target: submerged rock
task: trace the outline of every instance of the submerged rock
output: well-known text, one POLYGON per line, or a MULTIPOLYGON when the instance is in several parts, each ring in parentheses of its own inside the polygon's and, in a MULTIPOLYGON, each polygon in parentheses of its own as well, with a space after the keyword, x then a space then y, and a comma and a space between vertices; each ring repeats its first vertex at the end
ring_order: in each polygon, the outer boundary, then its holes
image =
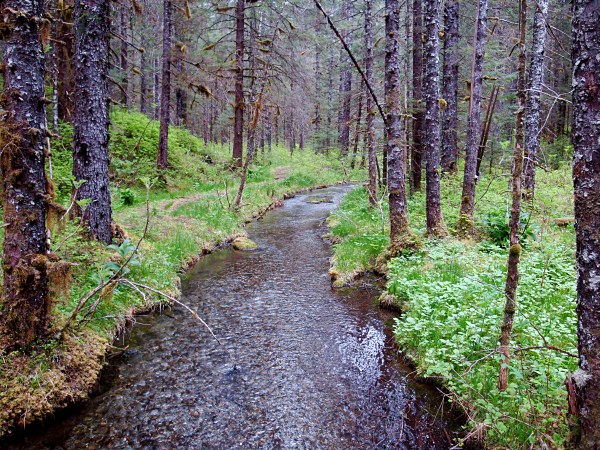
POLYGON ((249 251, 254 250, 258 248, 258 245, 253 241, 245 237, 237 237, 232 243, 233 248, 236 250, 245 251, 249 251))
POLYGON ((312 196, 305 198, 305 202, 314 204, 325 203, 333 203, 333 196, 327 195, 323 196, 312 196))

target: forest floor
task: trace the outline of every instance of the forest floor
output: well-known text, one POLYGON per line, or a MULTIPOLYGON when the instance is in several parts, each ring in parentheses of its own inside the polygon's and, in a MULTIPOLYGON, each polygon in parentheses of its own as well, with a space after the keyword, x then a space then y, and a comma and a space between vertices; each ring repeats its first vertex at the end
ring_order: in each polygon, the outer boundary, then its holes
MULTIPOLYGON (((525 203, 521 232, 525 239, 521 263, 516 315, 512 337, 508 390, 498 392, 497 383, 501 360, 496 348, 503 312, 508 240, 507 215, 510 207, 508 170, 483 176, 479 182, 476 219, 479 231, 479 238, 466 241, 453 237, 453 228, 457 221, 460 202, 461 175, 447 176, 442 181, 442 210, 451 236, 443 240, 424 239, 425 197, 423 193, 414 194, 408 201, 412 228, 421 236, 424 246, 422 251, 393 258, 387 265, 387 292, 381 299, 390 306, 403 312, 394 325, 397 341, 420 375, 446 387, 450 400, 465 411, 470 419, 468 432, 473 440, 482 437, 490 447, 511 449, 541 447, 562 448, 568 440, 567 392, 563 382, 577 367, 575 299, 576 301, 575 235, 572 223, 573 203, 570 167, 566 167, 547 173, 539 171, 535 200, 525 203)), ((370 208, 364 188, 357 188, 344 199, 339 209, 329 219, 332 239, 335 243, 331 271, 338 285, 350 283, 363 272, 373 270, 388 244, 388 212, 386 202, 382 202, 380 208, 370 208)))
MULTIPOLYGON (((348 176, 336 157, 297 151, 291 159, 288 149, 276 147, 270 152, 260 153, 251 168, 241 207, 237 209, 231 208, 239 183, 227 167, 230 153, 228 147, 206 145, 183 129, 172 128, 169 151, 172 167, 155 182, 154 160, 158 139, 158 124, 139 114, 113 110, 111 133, 111 176, 114 220, 124 231, 123 239, 108 247, 89 240, 79 224, 69 221, 53 221, 52 252, 71 264, 70 275, 52 289, 55 305, 52 312, 53 336, 61 329, 81 298, 112 275, 124 261, 132 255, 140 238, 144 237, 124 272, 124 277, 138 284, 136 288, 122 284, 111 284, 101 291, 101 299, 95 307, 88 302, 61 340, 50 339, 33 347, 29 352, 14 352, 0 357, 0 437, 18 433, 30 424, 46 420, 57 410, 85 401, 97 385, 98 379, 114 340, 137 313, 151 310, 170 302, 165 296, 139 286, 145 286, 175 298, 179 295, 180 274, 202 255, 244 233, 244 225, 269 209, 281 204, 284 198, 301 191, 342 182, 348 176)), ((71 186, 70 143, 73 129, 63 124, 60 139, 53 141, 53 169, 58 201, 68 206, 71 186)), ((357 170, 355 176, 365 175, 357 170)))

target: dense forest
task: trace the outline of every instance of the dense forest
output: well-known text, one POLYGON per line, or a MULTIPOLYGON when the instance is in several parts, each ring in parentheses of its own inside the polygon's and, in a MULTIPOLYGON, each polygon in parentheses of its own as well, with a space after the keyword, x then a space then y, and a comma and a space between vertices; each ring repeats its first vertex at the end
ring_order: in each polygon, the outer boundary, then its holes
MULTIPOLYGON (((226 371, 206 348, 226 349, 249 318, 261 337, 228 353, 269 355, 280 370, 304 374, 280 394, 299 398, 262 407, 259 400, 237 399, 246 409, 229 410, 227 393, 213 400, 223 414, 240 414, 239 423, 263 424, 254 434, 212 419, 181 435, 163 430, 193 420, 190 410, 167 411, 184 400, 162 400, 163 414, 154 416, 152 403, 130 416, 148 414, 156 433, 125 425, 128 409, 101 417, 107 430, 74 438, 85 425, 71 425, 70 438, 38 448, 77 448, 94 438, 95 448, 563 448, 600 449, 600 2, 591 0, 304 0, 1 0, 0 166, 2 182, 2 288, 0 305, 0 444, 37 448, 28 437, 41 434, 53 415, 95 397, 112 358, 134 355, 135 342, 119 345, 141 315, 191 321, 198 330, 190 343, 194 370, 166 352, 151 369, 226 371), (375 319, 380 333, 394 336, 380 345, 411 369, 402 378, 419 403, 430 394, 418 394, 434 385, 444 420, 438 441, 433 430, 419 435, 419 420, 388 399, 380 406, 381 396, 340 399, 331 413, 353 425, 328 424, 329 405, 350 372, 321 367, 315 359, 332 334, 333 361, 352 361, 357 386, 382 383, 389 353, 374 355, 377 377, 362 379, 372 361, 361 351, 350 356, 333 318, 319 318, 305 285, 286 281, 286 265, 262 265, 264 273, 251 276, 253 258, 268 250, 282 255, 296 239, 310 254, 315 236, 307 234, 308 220, 331 256, 323 273, 310 273, 311 256, 286 255, 294 272, 326 280, 331 302, 343 295, 371 304, 359 294, 368 285, 377 308, 393 315, 375 319), (249 312, 220 305, 224 323, 214 319, 212 307, 191 291, 208 291, 223 281, 232 288, 214 295, 253 303, 277 283, 279 314, 307 319, 278 325, 269 303, 249 312), (232 255, 229 268, 204 286, 193 277, 221 266, 217 254, 232 255), (323 419, 304 413, 304 391, 319 392, 323 419), (297 195, 304 203, 285 204, 284 211, 297 210, 294 229, 274 209, 297 195), (277 420, 250 415, 253 407, 285 411, 277 420), (374 423, 385 427, 378 436, 361 434, 374 423), (321 371, 336 389, 319 388, 321 371), (292 350, 297 340, 303 349, 301 362, 292 350), (223 431, 222 438, 206 437, 212 428, 223 431), (112 435, 122 426, 128 440, 112 435), (264 235, 277 236, 277 243, 266 244, 264 235), (298 298, 297 310, 290 309, 289 298, 298 298), (289 425, 304 418, 304 429, 289 425)), ((225 374, 253 384, 241 362, 225 374)), ((353 346, 367 345, 369 326, 363 324, 353 346)), ((160 325, 147 332, 161 342, 160 325)), ((210 402, 198 392, 191 403, 210 402)))

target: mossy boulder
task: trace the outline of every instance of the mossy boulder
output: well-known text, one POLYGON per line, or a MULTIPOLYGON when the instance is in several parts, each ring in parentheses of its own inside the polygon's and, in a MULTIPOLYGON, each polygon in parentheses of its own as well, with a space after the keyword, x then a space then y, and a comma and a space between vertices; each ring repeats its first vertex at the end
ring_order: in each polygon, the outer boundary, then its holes
POLYGON ((246 237, 237 237, 232 243, 232 245, 235 250, 244 251, 250 251, 255 250, 259 247, 258 246, 255 242, 246 237))

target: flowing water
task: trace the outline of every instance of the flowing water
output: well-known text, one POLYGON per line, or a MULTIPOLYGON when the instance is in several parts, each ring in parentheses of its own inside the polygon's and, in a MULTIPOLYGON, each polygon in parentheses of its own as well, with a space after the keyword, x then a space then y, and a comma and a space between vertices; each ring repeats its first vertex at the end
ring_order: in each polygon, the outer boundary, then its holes
POLYGON ((330 247, 321 237, 326 231, 324 220, 348 188, 336 187, 297 196, 248 227, 249 236, 259 244, 257 252, 239 252, 227 249, 205 257, 185 277, 182 299, 205 319, 222 342, 220 346, 185 310, 179 308, 140 318, 124 341, 127 350, 111 364, 103 390, 80 411, 46 429, 42 435, 27 439, 19 448, 82 449, 140 449, 369 449, 373 448, 448 449, 452 426, 443 418, 441 397, 432 389, 410 380, 410 369, 401 363, 388 323, 393 317, 371 304, 377 289, 365 286, 332 291, 328 277, 330 247), (314 204, 306 201, 315 195, 331 195, 333 202, 314 204))

